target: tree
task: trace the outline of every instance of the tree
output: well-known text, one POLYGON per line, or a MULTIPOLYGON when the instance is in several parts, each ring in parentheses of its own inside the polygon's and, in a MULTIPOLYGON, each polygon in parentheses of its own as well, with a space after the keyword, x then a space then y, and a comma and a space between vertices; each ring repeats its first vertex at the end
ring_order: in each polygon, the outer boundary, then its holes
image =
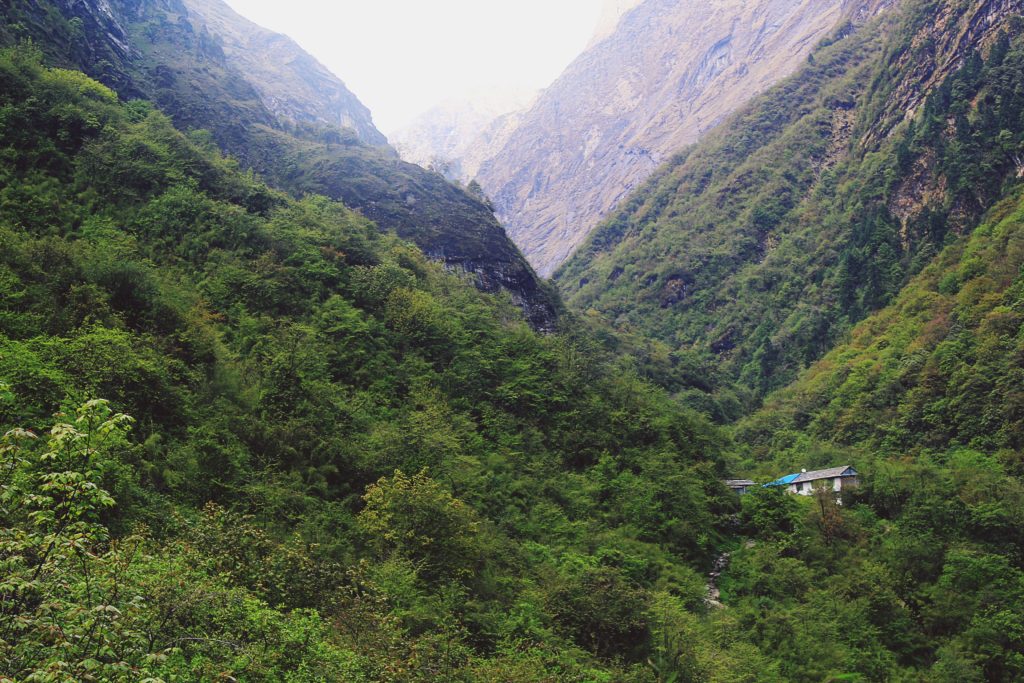
POLYGON ((113 414, 105 400, 92 400, 77 408, 72 421, 55 424, 38 449, 36 434, 19 428, 7 432, 0 443, 0 618, 0 680, 55 681, 139 680, 148 677, 145 661, 158 662, 167 653, 148 651, 139 637, 124 595, 124 574, 134 555, 131 539, 112 544, 107 530, 100 520, 104 511, 114 505, 114 499, 98 484, 102 460, 122 441, 133 420, 124 414, 113 414))
POLYGON ((815 502, 813 515, 813 519, 826 545, 830 546, 838 540, 842 539, 847 533, 846 527, 839 504, 836 498, 836 494, 829 486, 816 486, 813 494, 815 502))
POLYGON ((782 487, 772 486, 768 487, 756 487, 741 499, 742 506, 741 519, 745 527, 757 535, 770 537, 793 532, 797 510, 797 505, 794 499, 786 494, 782 487))
POLYGON ((650 598, 649 593, 624 574, 622 570, 614 566, 600 565, 586 567, 565 579, 553 592, 550 599, 551 608, 557 620, 577 643, 600 656, 609 658, 622 655, 636 657, 646 642, 648 635, 646 611, 650 598))
POLYGON ((414 563, 420 576, 428 580, 465 579, 481 561, 483 552, 479 519, 474 511, 452 495, 423 471, 410 477, 397 469, 392 477, 384 477, 369 487, 363 498, 366 507, 358 514, 357 522, 368 544, 381 559, 396 555, 414 563))

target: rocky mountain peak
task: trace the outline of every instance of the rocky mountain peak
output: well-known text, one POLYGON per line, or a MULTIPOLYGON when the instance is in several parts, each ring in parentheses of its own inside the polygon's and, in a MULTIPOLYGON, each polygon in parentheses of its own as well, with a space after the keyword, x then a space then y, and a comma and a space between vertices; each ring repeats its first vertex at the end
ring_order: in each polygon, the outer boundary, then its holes
POLYGON ((480 154, 491 145, 481 144, 481 138, 488 138, 507 121, 528 108, 537 95, 537 91, 527 88, 488 87, 476 89, 464 98, 446 100, 422 114, 401 129, 389 134, 389 139, 406 161, 437 170, 450 179, 468 182, 476 173, 483 158, 480 154))

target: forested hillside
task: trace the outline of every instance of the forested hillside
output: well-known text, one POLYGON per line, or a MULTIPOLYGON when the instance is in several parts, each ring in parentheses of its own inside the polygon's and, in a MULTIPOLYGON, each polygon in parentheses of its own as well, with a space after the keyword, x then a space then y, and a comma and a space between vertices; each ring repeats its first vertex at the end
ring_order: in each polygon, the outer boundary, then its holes
POLYGON ((1024 134, 1019 3, 980 1, 965 3, 908 1, 861 31, 842 30, 813 52, 804 70, 754 103, 703 144, 684 151, 614 215, 557 275, 559 285, 574 307, 599 311, 619 326, 654 336, 668 345, 680 362, 705 367, 723 377, 716 390, 728 395, 733 382, 747 406, 793 380, 800 369, 828 352, 856 322, 886 303, 949 242, 974 228, 982 213, 1018 181, 1024 134))
POLYGON ((220 0, 85 0, 14 0, 0 5, 0 46, 34 39, 52 64, 80 70, 111 87, 125 100, 141 98, 155 103, 181 130, 200 129, 209 131, 219 146, 274 186, 298 196, 315 192, 344 202, 380 225, 417 244, 429 257, 473 275, 482 290, 511 292, 536 329, 555 329, 559 300, 536 276, 484 202, 433 173, 399 160, 370 122, 368 112, 342 84, 300 48, 238 16, 220 0), (352 128, 329 122, 328 113, 338 106, 334 97, 352 101, 343 110, 352 128), (256 45, 241 44, 241 34, 256 45))
POLYGON ((0 373, 4 386, 0 420, 9 432, 1 452, 4 580, 0 585, 0 674, 12 679, 133 680, 148 674, 212 680, 222 671, 260 680, 434 680, 441 670, 505 681, 504 668, 584 680, 602 670, 618 681, 649 652, 649 604, 659 592, 699 606, 704 588, 699 573, 718 539, 716 513, 733 506, 715 476, 724 440, 710 425, 638 380, 585 335, 544 337, 531 331, 512 302, 481 293, 339 204, 315 196, 296 202, 242 173, 200 134, 182 135, 147 102, 119 103, 112 91, 76 72, 44 68, 31 48, 0 57, 0 142, 4 151, 0 195, 0 373))
MULTIPOLYGON (((998 204, 972 234, 947 248, 900 292, 893 304, 855 327, 850 339, 831 352, 734 430, 740 449, 734 469, 770 479, 781 472, 853 462, 867 475, 848 512, 838 513, 819 498, 815 524, 828 551, 783 534, 775 545, 748 546, 736 553, 723 584, 723 598, 732 608, 757 610, 757 595, 773 595, 784 603, 770 618, 793 629, 776 625, 759 641, 796 660, 810 652, 817 663, 844 655, 831 647, 843 637, 833 630, 849 619, 863 639, 877 669, 869 678, 893 681, 890 655, 905 663, 917 657, 936 658, 925 681, 1011 681, 1024 675, 1021 605, 1024 598, 1024 505, 1021 391, 1022 268, 1024 264, 1024 203, 1016 192, 998 204), (867 615, 870 628, 857 620, 867 615)), ((786 516, 760 502, 747 508, 760 530, 787 528, 786 516)), ((806 670, 793 680, 820 679, 806 670)))
MULTIPOLYGON (((843 30, 815 50, 805 72, 758 101, 703 146, 687 150, 604 228, 559 278, 581 308, 548 334, 512 291, 476 287, 487 272, 453 272, 418 246, 333 198, 296 191, 332 179, 288 154, 320 158, 333 145, 277 123, 206 131, 186 122, 156 57, 145 71, 117 70, 118 35, 60 42, 84 26, 41 1, 3 5, 0 58, 0 681, 176 681, 614 683, 848 681, 971 683, 1024 680, 1024 404, 1022 400, 1024 45, 1014 2, 907 1, 864 31, 843 30), (860 486, 799 496, 756 485, 738 497, 721 480, 746 475, 764 483, 801 468, 855 465, 860 486), (235 130, 239 148, 289 171, 267 181, 220 148, 235 130), (70 66, 77 59, 122 85, 123 96, 70 66)), ((205 88, 236 82, 218 57, 180 71, 207 80, 192 102, 236 114, 239 100, 205 88)), ((167 55, 186 29, 173 18, 149 16, 153 50, 167 55)), ((179 4, 143 0, 110 6, 128 18, 179 4)), ((401 186, 404 165, 377 179, 401 186)))
POLYGON ((756 449, 761 461, 771 454, 792 453, 793 443, 785 443, 799 433, 836 444, 860 446, 883 455, 908 455, 963 446, 1003 455, 1019 474, 1021 465, 1018 455, 1024 445, 1024 407, 1021 403, 1022 366, 1021 353, 1022 269, 1024 265, 1024 208, 1017 192, 999 204, 968 238, 955 242, 904 288, 890 306, 855 327, 850 338, 811 367, 797 382, 772 396, 763 409, 741 424, 742 441, 756 449))

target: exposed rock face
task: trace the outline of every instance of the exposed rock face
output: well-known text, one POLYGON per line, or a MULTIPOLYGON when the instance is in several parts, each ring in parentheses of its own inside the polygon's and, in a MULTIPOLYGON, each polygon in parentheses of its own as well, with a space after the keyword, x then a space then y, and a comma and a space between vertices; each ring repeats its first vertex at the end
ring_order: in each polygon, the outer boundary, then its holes
POLYGON ((605 0, 602 15, 594 32, 594 34, 588 47, 592 47, 612 34, 615 30, 620 20, 625 13, 630 10, 641 4, 645 0, 605 0))
POLYGON ((934 23, 919 28, 913 39, 891 58, 893 68, 903 70, 912 68, 913 76, 891 92, 885 105, 883 120, 866 134, 862 143, 868 146, 886 137, 899 122, 913 117, 926 97, 953 70, 959 67, 971 50, 986 47, 1000 29, 1004 29, 1006 16, 1024 12, 1024 3, 1020 0, 977 0, 959 4, 947 3, 941 5, 934 23))
POLYGON ((493 156, 482 164, 477 177, 515 241, 542 275, 548 276, 562 263, 600 220, 674 152, 691 143, 756 94, 798 69, 813 47, 852 11, 870 11, 874 3, 846 0, 715 0, 706 2, 646 0, 624 14, 612 33, 591 46, 542 94, 493 156))
POLYGON ((183 0, 189 12, 202 21, 210 32, 218 37, 227 60, 249 78, 267 109, 280 118, 288 121, 330 125, 354 130, 361 141, 373 145, 386 145, 388 140, 374 126, 370 111, 349 91, 341 80, 288 37, 265 29, 239 15, 221 0, 183 0))

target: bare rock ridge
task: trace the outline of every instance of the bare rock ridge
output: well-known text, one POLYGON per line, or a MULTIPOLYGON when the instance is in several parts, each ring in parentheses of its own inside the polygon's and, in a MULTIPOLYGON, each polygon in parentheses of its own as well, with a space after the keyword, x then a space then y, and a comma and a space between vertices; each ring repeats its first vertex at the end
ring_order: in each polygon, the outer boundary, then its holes
POLYGON ((288 121, 336 126, 353 130, 362 142, 372 145, 387 145, 387 138, 373 125, 371 113, 345 85, 341 80, 289 38, 261 27, 238 14, 220 0, 184 0, 184 4, 192 15, 200 19, 211 33, 217 36, 227 60, 246 76, 258 93, 265 107, 278 117, 288 121))
MULTIPOLYGON (((626 12, 610 34, 592 44, 520 117, 513 131, 505 131, 493 156, 482 162, 476 177, 492 200, 510 235, 542 276, 549 276, 571 254, 598 222, 671 155, 695 141, 748 100, 797 70, 817 43, 828 36, 842 22, 858 15, 871 16, 884 3, 867 0, 718 0, 697 3, 674 0, 645 0, 626 12)), ((486 148, 486 141, 470 147, 486 148)))

